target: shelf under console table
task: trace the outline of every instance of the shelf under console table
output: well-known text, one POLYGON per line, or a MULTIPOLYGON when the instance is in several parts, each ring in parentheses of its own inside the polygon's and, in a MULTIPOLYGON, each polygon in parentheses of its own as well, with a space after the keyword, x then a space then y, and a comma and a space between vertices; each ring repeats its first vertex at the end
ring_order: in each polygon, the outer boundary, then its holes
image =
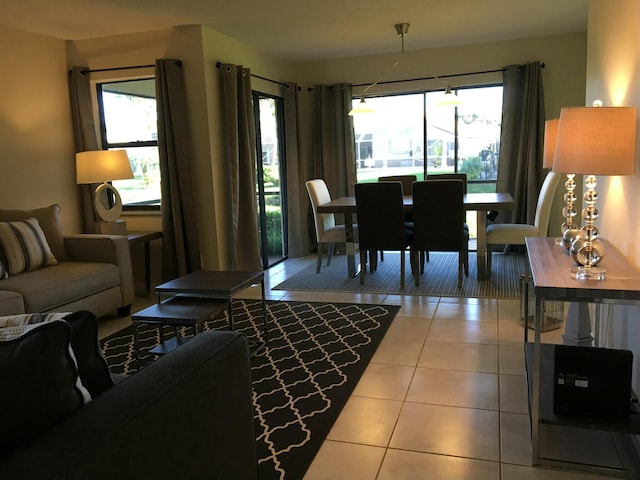
POLYGON ((606 421, 567 415, 556 415, 553 411, 554 365, 554 345, 541 344, 541 337, 544 302, 551 300, 570 302, 583 302, 601 304, 640 304, 640 272, 621 255, 616 249, 606 242, 606 254, 601 264, 607 271, 607 278, 603 280, 577 280, 570 275, 570 268, 574 264, 564 248, 557 244, 553 238, 526 238, 527 266, 532 280, 535 297, 534 343, 527 342, 527 329, 525 328, 525 357, 531 426, 532 454, 532 465, 538 465, 591 471, 596 473, 624 478, 640 478, 640 453, 630 439, 632 435, 640 435, 640 415, 633 415, 629 422, 606 421))

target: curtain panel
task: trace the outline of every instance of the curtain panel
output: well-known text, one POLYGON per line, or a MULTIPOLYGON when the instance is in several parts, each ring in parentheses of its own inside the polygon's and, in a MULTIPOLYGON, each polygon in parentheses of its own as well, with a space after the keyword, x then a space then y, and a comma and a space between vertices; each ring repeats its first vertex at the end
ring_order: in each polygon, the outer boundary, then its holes
MULTIPOLYGON (((312 162, 309 179, 323 178, 332 197, 333 198, 355 194, 354 186, 356 182, 355 139, 352 119, 348 114, 352 107, 352 86, 347 84, 338 84, 334 85, 315 85, 314 90, 315 97, 314 108, 313 151, 312 162)), ((312 208, 307 198, 307 235, 311 246, 316 247, 315 229, 312 208)))
POLYGON ((522 65, 514 65, 505 67, 503 75, 504 85, 501 141, 496 192, 508 192, 513 195, 515 202, 515 210, 508 212, 501 212, 496 221, 504 223, 520 223, 533 224, 539 192, 544 179, 542 164, 545 116, 542 70, 540 62, 535 62, 522 65))
POLYGON ((299 121, 299 104, 298 85, 291 82, 284 90, 283 96, 284 100, 284 116, 286 128, 285 143, 286 169, 286 193, 287 217, 288 257, 293 258, 304 257, 310 253, 311 247, 308 236, 306 233, 308 196, 304 184, 311 166, 301 162, 305 156, 300 154, 299 121))
POLYGON ((163 248, 163 280, 169 280, 202 268, 197 230, 189 159, 186 90, 182 62, 175 59, 156 59, 156 95, 158 119, 158 145, 161 177, 163 248))
POLYGON ((227 64, 219 69, 222 80, 223 117, 225 165, 228 171, 224 172, 230 194, 226 200, 229 222, 227 228, 228 240, 231 250, 228 254, 228 262, 233 271, 254 271, 262 269, 259 246, 259 241, 257 220, 258 216, 256 202, 256 134, 252 98, 250 69, 227 64))
MULTIPOLYGON (((100 149, 95 126, 92 106, 90 81, 87 72, 88 68, 76 66, 69 71, 69 86, 72 122, 74 137, 75 152, 92 151, 100 149)), ((83 216, 83 233, 95 233, 99 231, 97 226, 98 218, 95 213, 94 202, 94 196, 95 190, 99 184, 79 185, 81 197, 83 216)))

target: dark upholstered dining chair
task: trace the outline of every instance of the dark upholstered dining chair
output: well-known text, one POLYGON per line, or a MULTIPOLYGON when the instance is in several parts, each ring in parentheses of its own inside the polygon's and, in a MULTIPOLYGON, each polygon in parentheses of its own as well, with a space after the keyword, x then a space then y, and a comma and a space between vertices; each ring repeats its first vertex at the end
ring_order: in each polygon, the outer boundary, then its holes
POLYGON ((378 251, 391 250, 400 252, 400 284, 404 287, 405 265, 405 255, 407 248, 411 245, 413 233, 406 225, 404 214, 402 185, 398 182, 382 182, 378 183, 355 184, 356 207, 359 231, 359 241, 361 269, 360 274, 360 283, 364 284, 366 275, 367 255, 369 256, 370 272, 375 272, 377 263, 376 256, 378 251))
POLYGON ((412 186, 413 182, 417 181, 417 175, 396 175, 394 176, 384 176, 378 177, 378 182, 393 182, 391 181, 400 182, 402 185, 403 195, 412 195, 412 186))
POLYGON ((462 271, 468 276, 468 246, 469 232, 464 228, 465 212, 463 201, 464 187, 462 180, 446 180, 418 182, 413 184, 414 235, 411 253, 412 268, 414 273, 415 285, 419 285, 420 276, 425 272, 421 252, 435 251, 458 252, 458 288, 462 288, 462 271))

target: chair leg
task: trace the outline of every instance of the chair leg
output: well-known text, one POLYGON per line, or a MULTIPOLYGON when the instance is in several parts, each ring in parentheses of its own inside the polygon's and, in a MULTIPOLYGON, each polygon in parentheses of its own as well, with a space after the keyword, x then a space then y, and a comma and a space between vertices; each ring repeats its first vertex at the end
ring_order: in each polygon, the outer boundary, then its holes
POLYGON ((322 262, 324 250, 323 245, 322 243, 318 243, 317 248, 318 255, 317 258, 317 262, 316 273, 320 273, 321 269, 322 262))
POLYGON ((400 280, 400 286, 404 288, 405 272, 405 251, 404 248, 401 252, 400 261, 401 265, 400 280))
POLYGON ((489 275, 491 274, 492 266, 492 250, 489 245, 488 247, 487 245, 486 262, 487 274, 489 275))
POLYGON ((335 243, 330 243, 329 245, 327 262, 327 266, 330 266, 331 261, 334 251, 335 247, 335 243))
POLYGON ((379 251, 380 255, 380 261, 383 262, 384 260, 384 251, 382 250, 379 251))
POLYGON ((367 253, 369 253, 365 250, 360 250, 360 263, 361 265, 359 277, 360 277, 360 284, 363 285, 365 281, 366 271, 367 253))
POLYGON ((462 288, 462 280, 463 262, 464 264, 463 257, 463 252, 458 252, 458 289, 462 288))
POLYGON ((423 258, 423 253, 424 252, 412 249, 410 251, 410 258, 412 265, 412 270, 414 278, 414 283, 417 288, 419 285, 420 277, 423 272, 423 265, 421 265, 423 258))
POLYGON ((469 274, 469 256, 468 249, 467 247, 464 251, 464 268, 465 276, 468 276, 469 274))

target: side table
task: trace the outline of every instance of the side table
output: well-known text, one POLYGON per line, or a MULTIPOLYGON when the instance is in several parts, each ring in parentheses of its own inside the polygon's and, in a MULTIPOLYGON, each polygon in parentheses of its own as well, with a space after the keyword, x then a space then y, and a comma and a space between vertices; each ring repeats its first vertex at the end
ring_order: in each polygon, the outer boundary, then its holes
POLYGON ((155 290, 159 303, 163 302, 163 297, 170 297, 175 295, 223 300, 227 302, 229 325, 229 329, 235 330, 233 314, 233 297, 238 293, 256 284, 260 284, 263 316, 262 341, 256 341, 249 339, 252 356, 266 346, 268 338, 268 316, 265 297, 264 272, 260 271, 254 272, 212 271, 201 270, 193 272, 157 286, 155 290))
POLYGON ((137 232, 129 232, 127 235, 129 241, 130 247, 139 244, 144 244, 144 267, 145 295, 147 298, 150 294, 150 242, 154 240, 163 238, 162 232, 158 231, 141 231, 137 232))

